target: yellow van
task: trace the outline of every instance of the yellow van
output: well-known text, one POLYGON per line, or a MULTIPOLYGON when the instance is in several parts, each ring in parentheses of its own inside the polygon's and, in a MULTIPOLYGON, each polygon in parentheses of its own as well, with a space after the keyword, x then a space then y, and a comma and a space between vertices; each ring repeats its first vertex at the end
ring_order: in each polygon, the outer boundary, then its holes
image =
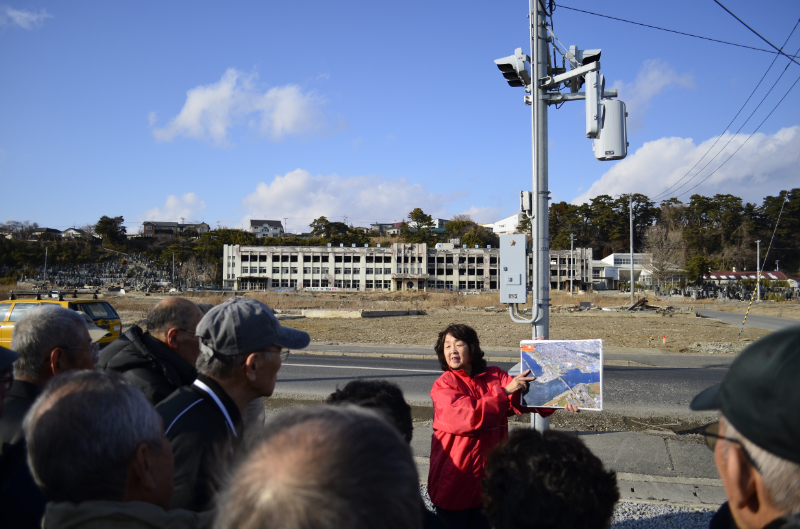
MULTIPOLYGON (((13 299, 0 301, 0 345, 5 347, 10 348, 13 327, 21 314, 30 309, 45 304, 56 304, 75 311, 87 313, 98 327, 105 329, 112 335, 99 341, 101 347, 119 338, 121 332, 121 321, 119 316, 108 302, 96 299, 83 299, 77 298, 67 299, 63 294, 55 294, 58 298, 45 298, 51 293, 37 293, 33 299, 13 299)), ((21 296, 33 296, 26 294, 13 293, 12 298, 17 298, 21 296)))

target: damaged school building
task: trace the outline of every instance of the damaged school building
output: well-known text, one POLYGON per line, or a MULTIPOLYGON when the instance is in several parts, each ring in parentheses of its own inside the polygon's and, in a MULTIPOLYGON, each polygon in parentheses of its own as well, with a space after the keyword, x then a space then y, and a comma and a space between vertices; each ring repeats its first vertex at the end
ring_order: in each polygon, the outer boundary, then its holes
MULTIPOLYGON (((462 291, 491 291, 499 289, 499 248, 467 248, 462 245, 440 243, 430 246, 426 244, 393 243, 385 246, 357 246, 331 245, 323 247, 225 245, 223 249, 223 288, 234 290, 262 290, 278 288, 309 289, 333 289, 351 291, 445 290, 462 291)), ((551 289, 557 290, 570 289, 570 277, 575 289, 584 290, 592 286, 592 248, 576 248, 572 250, 550 250, 551 289)), ((532 270, 532 257, 529 255, 528 266, 532 270)))

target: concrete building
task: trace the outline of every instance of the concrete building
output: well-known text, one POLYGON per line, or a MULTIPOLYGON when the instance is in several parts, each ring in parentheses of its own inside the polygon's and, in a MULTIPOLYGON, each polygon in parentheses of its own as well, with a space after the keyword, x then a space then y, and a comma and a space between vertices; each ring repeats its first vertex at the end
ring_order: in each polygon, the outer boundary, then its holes
POLYGON ((257 238, 280 237, 284 235, 284 229, 280 220, 250 220, 250 232, 255 234, 257 238))
POLYGON ((517 227, 523 220, 523 213, 515 213, 515 214, 496 222, 492 223, 480 224, 495 234, 511 234, 516 233, 517 227))
MULTIPOLYGON (((225 245, 223 249, 223 288, 237 290, 262 290, 272 288, 299 288, 340 289, 358 291, 389 290, 421 290, 434 289, 467 291, 498 290, 499 248, 466 248, 450 244, 437 244, 434 248, 423 244, 394 243, 388 246, 340 247, 252 246, 225 245)), ((591 249, 578 249, 574 251, 570 264, 570 251, 551 251, 551 289, 569 288, 570 273, 575 288, 588 288, 591 284, 591 249)), ((532 269, 532 256, 527 266, 532 269)))

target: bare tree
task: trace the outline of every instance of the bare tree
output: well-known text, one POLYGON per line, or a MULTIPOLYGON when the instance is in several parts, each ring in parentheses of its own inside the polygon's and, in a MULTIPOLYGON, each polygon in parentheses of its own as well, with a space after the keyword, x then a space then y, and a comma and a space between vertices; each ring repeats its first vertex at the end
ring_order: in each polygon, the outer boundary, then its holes
POLYGON ((643 267, 650 272, 655 282, 660 285, 672 278, 685 264, 685 253, 682 229, 669 229, 666 225, 659 223, 647 229, 644 236, 644 250, 648 254, 643 267))
POLYGON ((193 256, 187 260, 181 263, 180 272, 180 277, 186 281, 193 285, 198 281, 199 267, 196 258, 193 256))

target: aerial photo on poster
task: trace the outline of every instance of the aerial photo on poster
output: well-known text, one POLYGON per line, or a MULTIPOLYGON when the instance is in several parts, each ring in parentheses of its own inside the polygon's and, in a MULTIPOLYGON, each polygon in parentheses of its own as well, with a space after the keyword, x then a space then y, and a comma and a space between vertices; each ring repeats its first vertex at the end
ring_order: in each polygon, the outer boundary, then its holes
POLYGON ((536 378, 530 385, 528 391, 522 395, 522 406, 539 407, 564 408, 568 403, 583 409, 602 410, 602 384, 603 340, 561 340, 535 341, 528 340, 520 342, 522 371, 529 369, 536 378))

